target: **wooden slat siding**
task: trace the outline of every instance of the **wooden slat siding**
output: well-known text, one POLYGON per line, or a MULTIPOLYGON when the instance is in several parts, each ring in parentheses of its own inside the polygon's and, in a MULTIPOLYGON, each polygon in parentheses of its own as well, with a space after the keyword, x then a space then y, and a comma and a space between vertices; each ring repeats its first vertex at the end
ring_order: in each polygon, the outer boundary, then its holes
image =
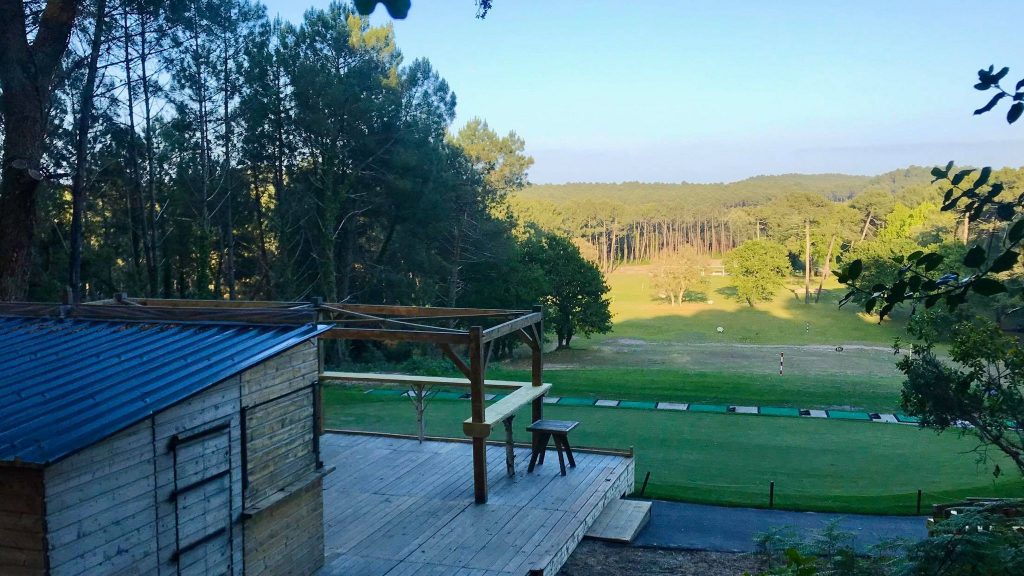
POLYGON ((50 574, 58 576, 153 573, 156 569, 156 516, 153 508, 152 421, 146 420, 48 467, 45 471, 48 542, 50 574))
POLYGON ((245 505, 256 511, 245 522, 245 570, 247 575, 269 576, 280 574, 309 575, 323 564, 324 544, 322 480, 318 475, 312 483, 299 483, 304 478, 312 478, 318 464, 313 442, 316 429, 313 386, 319 374, 319 357, 315 342, 307 341, 241 374, 241 405, 245 411, 246 474, 245 505), (275 499, 269 506, 259 505, 271 498, 275 499), (294 491, 280 498, 282 489, 294 491))
POLYGON ((0 465, 0 574, 15 576, 41 576, 46 573, 47 549, 44 518, 44 476, 42 470, 0 465))
POLYGON ((282 574, 301 575, 311 574, 322 565, 324 556, 324 542, 322 482, 318 479, 246 523, 245 545, 246 549, 246 576, 265 576, 282 574), (267 554, 266 550, 272 550, 274 554, 267 554))
MULTIPOLYGON (((169 447, 173 436, 204 430, 223 422, 229 421, 231 473, 229 477, 232 489, 231 516, 235 521, 233 526, 232 559, 233 574, 240 575, 242 571, 242 527, 239 521, 242 509, 241 464, 241 434, 239 408, 241 385, 240 376, 235 376, 186 401, 154 416, 154 430, 156 482, 155 500, 158 519, 158 545, 159 575, 178 575, 177 564, 171 560, 177 547, 175 518, 176 502, 170 498, 174 490, 174 456, 169 447)), ((199 453, 186 450, 180 454, 179 467, 194 473, 206 466, 218 466, 217 470, 223 469, 223 464, 216 464, 218 449, 199 453)), ((186 535, 190 527, 184 526, 186 535)))
POLYGON ((313 341, 306 341, 246 371, 241 374, 242 392, 242 405, 247 408, 279 397, 290 392, 310 385, 316 380, 318 359, 316 345, 313 341))

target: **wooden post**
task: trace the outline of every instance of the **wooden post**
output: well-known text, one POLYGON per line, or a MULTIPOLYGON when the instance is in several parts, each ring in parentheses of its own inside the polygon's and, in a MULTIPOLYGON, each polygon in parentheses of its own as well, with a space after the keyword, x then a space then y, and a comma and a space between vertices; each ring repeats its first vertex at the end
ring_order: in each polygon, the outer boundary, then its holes
MULTIPOLYGON (((480 326, 472 326, 469 331, 469 342, 471 409, 471 420, 475 423, 485 423, 484 379, 485 381, 482 334, 484 329, 480 326)), ((474 492, 476 503, 481 504, 486 503, 488 498, 486 448, 486 437, 473 436, 473 445, 474 492)))
POLYGON ((506 464, 508 477, 513 478, 515 475, 515 462, 514 439, 513 424, 515 416, 514 414, 503 420, 506 434, 506 464))
MULTIPOLYGON (((314 409, 316 416, 316 434, 317 438, 323 435, 324 431, 323 411, 321 387, 319 380, 324 371, 325 349, 323 344, 318 337, 315 342, 317 347, 318 363, 318 377, 315 389, 315 394, 314 401, 316 405, 314 409)), ((323 319, 323 313, 320 306, 323 304, 323 299, 318 297, 313 297, 310 301, 315 309, 315 323, 320 324, 323 319)))
MULTIPOLYGON (((533 386, 541 386, 543 382, 543 318, 535 325, 536 329, 536 346, 531 347, 532 361, 532 372, 531 381, 533 386)), ((539 397, 532 402, 532 421, 535 422, 543 418, 543 397, 539 397)), ((543 312, 543 306, 538 304, 533 307, 533 312, 543 312)))

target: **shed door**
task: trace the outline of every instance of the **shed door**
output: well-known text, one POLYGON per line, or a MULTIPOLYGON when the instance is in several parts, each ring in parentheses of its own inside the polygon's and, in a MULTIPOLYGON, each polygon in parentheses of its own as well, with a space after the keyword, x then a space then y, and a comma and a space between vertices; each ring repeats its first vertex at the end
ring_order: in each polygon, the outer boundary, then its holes
POLYGON ((231 507, 231 443, 229 422, 203 430, 179 435, 173 445, 175 488, 173 495, 175 506, 176 536, 176 551, 173 557, 177 564, 178 574, 185 576, 219 576, 231 573, 232 528, 231 507))

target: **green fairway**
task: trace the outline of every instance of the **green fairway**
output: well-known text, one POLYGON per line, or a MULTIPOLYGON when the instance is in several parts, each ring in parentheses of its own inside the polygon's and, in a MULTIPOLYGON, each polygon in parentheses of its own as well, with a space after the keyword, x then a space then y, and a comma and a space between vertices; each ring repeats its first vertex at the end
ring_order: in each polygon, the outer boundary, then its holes
MULTIPOLYGON (((544 380, 553 384, 551 395, 599 398, 619 400, 638 400, 716 404, 767 405, 780 407, 834 409, 844 408, 870 411, 893 412, 899 408, 900 379, 896 377, 880 377, 818 374, 814 375, 795 375, 694 372, 666 369, 637 369, 604 367, 597 369, 563 369, 545 371, 544 380)), ((530 371, 518 369, 493 368, 488 371, 488 378, 529 381, 530 371)))
POLYGON ((627 266, 605 276, 611 289, 611 309, 615 326, 614 334, 596 337, 595 342, 607 338, 634 338, 650 341, 668 341, 678 343, 706 343, 710 341, 755 344, 842 344, 865 343, 890 345, 894 336, 904 335, 902 316, 897 313, 894 320, 878 326, 877 318, 855 313, 860 309, 855 304, 840 310, 837 303, 846 290, 832 280, 827 282, 819 303, 804 304, 802 283, 797 278, 771 302, 758 303, 753 307, 736 299, 728 277, 718 276, 707 277, 707 285, 694 287, 691 291, 696 300, 673 306, 658 298, 651 285, 650 266, 627 266))
MULTIPOLYGON (((979 466, 971 440, 893 424, 718 414, 708 414, 550 405, 544 408, 547 417, 577 420, 582 423, 572 437, 575 445, 623 448, 635 447, 638 487, 647 471, 652 472, 646 495, 651 497, 746 506, 767 506, 768 482, 776 481, 776 506, 792 509, 874 513, 913 514, 917 489, 924 490, 924 506, 968 496, 1024 496, 1024 483, 1012 473, 994 480, 990 469, 998 461, 1005 471, 1013 468, 1000 457, 979 466)), ((366 394, 356 390, 328 387, 323 394, 327 427, 414 434, 416 426, 413 408, 406 399, 366 394)), ((430 404, 427 411, 428 434, 462 438, 461 423, 469 414, 468 402, 439 400, 430 404)), ((525 421, 516 421, 517 438, 526 442, 525 421)))

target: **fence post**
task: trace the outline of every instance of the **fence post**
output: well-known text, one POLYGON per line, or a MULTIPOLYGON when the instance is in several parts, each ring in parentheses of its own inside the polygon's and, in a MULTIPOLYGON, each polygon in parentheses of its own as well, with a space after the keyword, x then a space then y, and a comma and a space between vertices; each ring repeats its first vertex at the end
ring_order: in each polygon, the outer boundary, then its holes
POLYGON ((774 508, 775 486, 775 482, 770 480, 769 497, 769 508, 774 508))
POLYGON ((917 515, 920 515, 921 511, 922 497, 922 490, 918 489, 917 494, 916 507, 916 511, 917 515))

